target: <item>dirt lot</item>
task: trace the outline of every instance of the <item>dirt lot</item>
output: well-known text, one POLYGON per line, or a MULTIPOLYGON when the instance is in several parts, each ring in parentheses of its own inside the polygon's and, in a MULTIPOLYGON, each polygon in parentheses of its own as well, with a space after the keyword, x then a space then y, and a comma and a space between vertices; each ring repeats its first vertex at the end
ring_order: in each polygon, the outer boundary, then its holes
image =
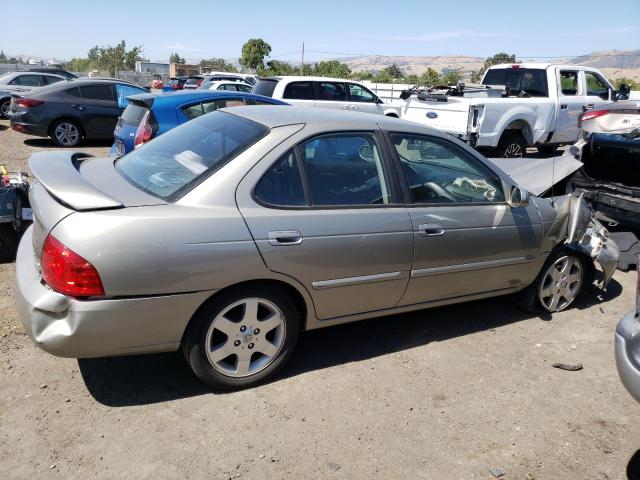
MULTIPOLYGON (((616 322, 634 303, 635 273, 617 272, 607 292, 591 291, 581 297, 573 309, 544 319, 522 313, 508 297, 384 318, 303 334, 292 362, 283 374, 265 386, 236 393, 216 394, 207 391, 194 377, 178 354, 81 361, 51 357, 33 346, 17 321, 13 297, 14 265, 0 265, 0 468, 2 478, 189 478, 226 479, 230 478, 443 479, 492 479, 503 470, 503 479, 624 479, 627 464, 640 445, 640 406, 631 399, 618 380, 613 355, 613 333, 616 322), (573 373, 551 368, 552 362, 582 363, 585 369, 573 373)), ((47 140, 30 138, 6 129, 7 122, 0 122, 0 160, 13 169, 26 167, 27 156, 34 151, 53 148, 47 140)), ((97 154, 106 154, 108 144, 93 144, 82 149, 97 154)))

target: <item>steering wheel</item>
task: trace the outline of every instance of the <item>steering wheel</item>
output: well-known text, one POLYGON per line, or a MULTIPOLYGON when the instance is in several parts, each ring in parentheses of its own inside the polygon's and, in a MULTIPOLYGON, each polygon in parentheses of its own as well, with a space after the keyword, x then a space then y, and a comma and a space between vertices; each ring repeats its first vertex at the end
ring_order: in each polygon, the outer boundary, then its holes
POLYGON ((434 182, 425 182, 423 186, 435 192, 438 196, 446 198, 453 203, 457 203, 458 200, 447 190, 438 184, 434 182))

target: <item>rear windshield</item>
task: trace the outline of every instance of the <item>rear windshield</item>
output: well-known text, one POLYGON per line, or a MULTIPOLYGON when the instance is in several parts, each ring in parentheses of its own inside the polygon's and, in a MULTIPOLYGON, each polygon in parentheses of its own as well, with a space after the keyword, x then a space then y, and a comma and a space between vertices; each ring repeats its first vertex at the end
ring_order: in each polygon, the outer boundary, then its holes
POLYGON ((277 80, 261 79, 254 85, 252 93, 269 97, 272 97, 274 91, 277 84, 277 80))
POLYGON ((130 102, 121 115, 121 119, 123 123, 128 125, 137 127, 140 123, 144 115, 149 109, 137 103, 130 102))
POLYGON ((492 69, 487 71, 482 81, 483 85, 504 85, 510 90, 510 94, 516 94, 521 92, 533 97, 548 97, 547 75, 545 69, 537 69, 515 68, 510 67, 506 68, 492 69))
POLYGON ((135 186, 153 195, 171 201, 178 198, 268 133, 268 129, 263 125, 232 114, 216 111, 198 118, 173 129, 118 160, 116 164, 116 170, 135 186))

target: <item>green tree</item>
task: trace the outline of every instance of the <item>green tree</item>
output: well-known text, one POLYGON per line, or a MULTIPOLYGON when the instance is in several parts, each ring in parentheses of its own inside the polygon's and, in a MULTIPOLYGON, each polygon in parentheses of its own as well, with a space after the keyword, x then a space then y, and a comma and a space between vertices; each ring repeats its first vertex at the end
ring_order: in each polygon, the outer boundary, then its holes
POLYGON ((258 67, 257 71, 260 75, 267 76, 272 76, 293 75, 298 74, 300 70, 287 62, 275 60, 270 60, 272 61, 267 62, 266 67, 258 67))
POLYGON ((186 62, 184 58, 179 56, 179 54, 174 52, 174 53, 171 54, 169 58, 169 63, 181 64, 185 64, 186 62))
POLYGON ((463 73, 459 70, 449 70, 441 74, 441 83, 445 85, 454 85, 461 81, 463 77, 463 73))
POLYGON ((382 74, 383 73, 391 79, 397 79, 403 76, 402 72, 398 66, 394 63, 393 64, 389 66, 384 68, 381 73, 382 74))
POLYGON ((420 83, 427 86, 432 86, 437 85, 441 82, 441 78, 439 73, 435 69, 428 67, 426 71, 421 74, 420 79, 420 83))
POLYGON ((238 71, 231 63, 227 62, 222 58, 212 58, 210 59, 204 59, 200 62, 200 66, 206 67, 210 67, 212 71, 234 72, 238 71))
POLYGON ((357 71, 359 72, 355 72, 352 74, 352 78, 356 80, 371 80, 374 78, 374 74, 372 72, 368 71, 357 71))
POLYGON ((65 69, 75 72, 86 72, 91 70, 91 61, 87 58, 77 58, 75 57, 65 64, 65 69))
POLYGON ((331 60, 327 61, 322 61, 316 64, 313 69, 313 74, 319 76, 330 77, 345 78, 349 78, 351 74, 351 71, 347 64, 340 62, 336 60, 331 60))
POLYGON ((503 63, 513 63, 517 62, 515 54, 510 54, 502 52, 496 54, 491 57, 486 58, 483 65, 480 70, 474 73, 474 81, 481 81, 482 78, 487 69, 492 66, 503 63))
POLYGON ((271 51, 271 46, 262 39, 250 39, 243 45, 241 57, 239 61, 243 67, 256 70, 260 67, 264 67, 264 61, 266 57, 268 57, 271 51))
POLYGON ((4 52, 5 51, 0 50, 0 63, 7 63, 7 58, 4 52))
POLYGON ((23 63, 21 59, 20 58, 12 57, 10 58, 9 58, 7 63, 14 64, 21 64, 23 63))
POLYGON ((407 75, 404 79, 405 83, 407 83, 413 85, 417 85, 420 83, 420 79, 417 75, 413 74, 409 74, 411 75, 407 75))
POLYGON ((614 79, 613 82, 615 89, 619 89, 620 85, 623 84, 627 84, 630 88, 632 90, 639 90, 640 88, 640 83, 628 78, 624 77, 619 77, 621 78, 614 79))
POLYGON ((109 45, 100 47, 96 46, 89 50, 88 55, 91 64, 109 71, 110 75, 115 75, 118 70, 134 70, 136 61, 142 60, 141 53, 143 47, 137 46, 128 51, 124 40, 113 47, 109 45))

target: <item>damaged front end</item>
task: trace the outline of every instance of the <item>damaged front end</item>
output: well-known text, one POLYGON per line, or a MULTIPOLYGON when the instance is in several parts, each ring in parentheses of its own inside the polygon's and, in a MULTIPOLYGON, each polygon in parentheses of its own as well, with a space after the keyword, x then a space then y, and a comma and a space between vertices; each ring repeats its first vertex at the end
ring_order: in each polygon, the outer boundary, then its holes
POLYGON ((570 195, 568 205, 568 220, 566 244, 569 248, 587 255, 599 266, 603 274, 601 287, 605 288, 617 268, 619 257, 619 249, 615 242, 609 238, 608 230, 596 219, 592 211, 582 196, 570 195))

